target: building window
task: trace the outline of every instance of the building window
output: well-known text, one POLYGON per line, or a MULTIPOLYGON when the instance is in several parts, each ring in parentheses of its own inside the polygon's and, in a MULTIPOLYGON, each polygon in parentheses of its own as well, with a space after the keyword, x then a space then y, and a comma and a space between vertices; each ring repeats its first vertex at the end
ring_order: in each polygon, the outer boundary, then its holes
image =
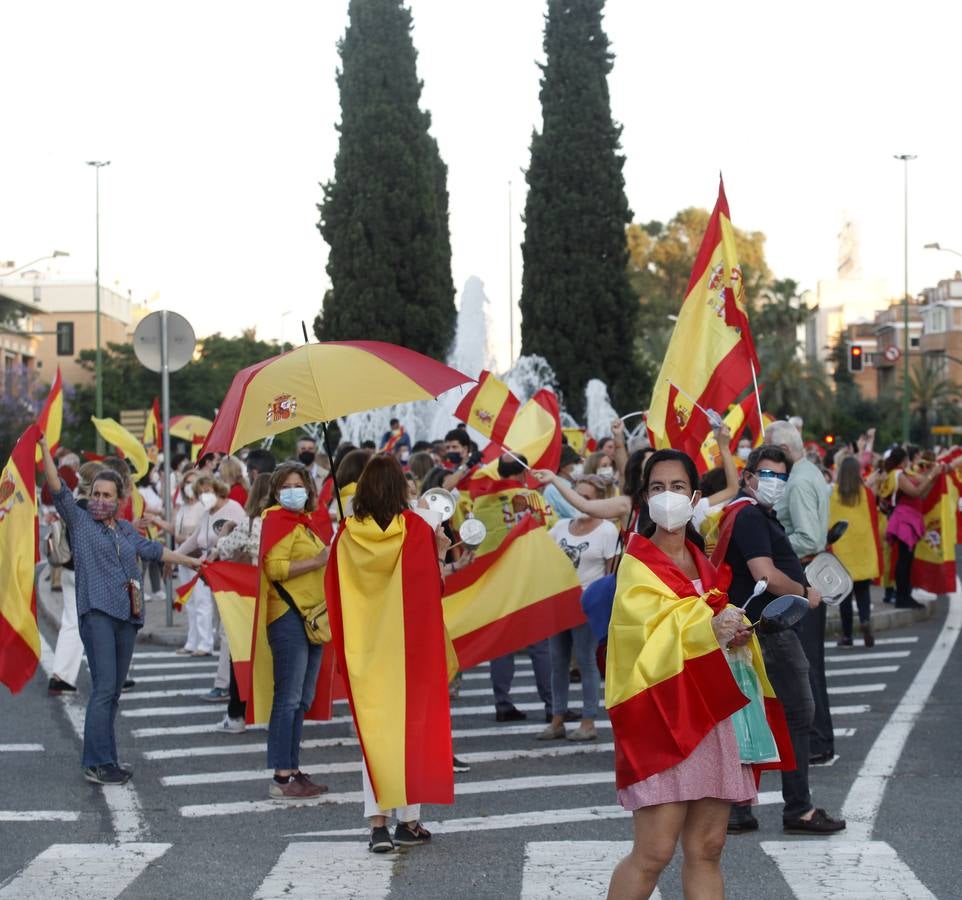
POLYGON ((74 356, 74 322, 58 322, 56 326, 57 356, 74 356))
POLYGON ((911 336, 910 339, 910 346, 913 348, 918 348, 920 345, 920 338, 917 336, 911 336))

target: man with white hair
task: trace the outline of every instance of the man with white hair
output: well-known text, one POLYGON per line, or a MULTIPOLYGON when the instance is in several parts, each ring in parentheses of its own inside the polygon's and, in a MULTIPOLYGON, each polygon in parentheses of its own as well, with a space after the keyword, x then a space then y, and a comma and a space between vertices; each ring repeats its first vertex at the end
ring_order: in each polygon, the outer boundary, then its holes
MULTIPOLYGON (((776 516, 784 528, 792 547, 803 566, 816 554, 825 549, 829 520, 830 489, 818 467, 806 458, 801 433, 791 421, 778 421, 769 426, 765 434, 765 443, 782 447, 793 463, 784 494, 775 507, 776 516)), ((812 764, 827 763, 834 757, 834 735, 826 684, 824 654, 826 608, 823 604, 805 615, 800 628, 800 639, 810 665, 809 673, 815 704, 815 711, 810 746, 812 764)))

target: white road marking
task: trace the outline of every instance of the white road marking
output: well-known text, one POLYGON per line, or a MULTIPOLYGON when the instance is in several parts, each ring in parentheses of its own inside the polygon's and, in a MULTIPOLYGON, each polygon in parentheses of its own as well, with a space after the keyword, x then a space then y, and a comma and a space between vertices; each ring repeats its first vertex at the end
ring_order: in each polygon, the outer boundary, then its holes
POLYGON ((139 663, 135 662, 131 667, 131 673, 145 671, 179 670, 184 669, 200 673, 217 670, 217 662, 181 662, 167 663, 139 663))
POLYGON ((834 738, 850 737, 854 736, 856 732, 856 728, 833 728, 834 738))
POLYGON ((77 821, 80 816, 79 812, 59 810, 0 810, 0 822, 22 822, 77 821))
POLYGON ((909 657, 912 651, 905 651, 861 652, 843 653, 845 654, 826 656, 825 663, 832 663, 839 662, 843 663, 881 660, 886 659, 904 659, 909 657))
MULTIPOLYGON (((434 834, 443 834, 529 827, 541 827, 574 822, 592 822, 611 819, 623 819, 630 825, 630 814, 617 805, 551 810, 544 810, 448 820, 444 822, 426 822, 425 827, 434 834)), ((344 837, 365 835, 369 832, 364 828, 350 828, 300 834, 289 834, 284 837, 344 837)))
MULTIPOLYGON (((919 636, 903 636, 900 637, 876 638, 875 645, 892 645, 917 643, 919 640, 919 636)), ((835 642, 825 642, 824 649, 839 650, 835 642)))
POLYGON ((122 696, 122 703, 128 703, 150 699, 162 699, 174 697, 191 696, 199 696, 208 692, 209 688, 176 688, 178 689, 151 691, 139 691, 133 690, 126 693, 122 696))
MULTIPOLYGON (((207 703, 203 705, 191 706, 153 706, 119 710, 121 716, 146 718, 151 717, 174 716, 209 713, 217 713, 218 705, 207 703)), ((494 719, 494 707, 493 702, 489 705, 462 707, 451 707, 451 716, 489 715, 494 719)), ((305 720, 304 727, 342 724, 352 721, 350 716, 337 716, 327 721, 305 720)), ((540 702, 535 702, 514 704, 518 710, 529 712, 543 712, 545 706, 540 702)), ((163 732, 169 734, 201 733, 207 729, 202 726, 199 731, 163 732)), ((198 694, 206 693, 207 689, 199 689, 191 693, 198 694)), ((128 698, 133 694, 127 694, 122 696, 128 698)), ((122 698, 121 703, 122 708, 125 702, 122 698)), ((603 703, 598 704, 603 708, 603 703)), ((159 732, 152 736, 158 736, 159 732)))
MULTIPOLYGON (((562 897, 577 900, 606 896, 611 874, 617 863, 632 850, 632 841, 552 841, 548 842, 528 842, 525 847, 521 893, 521 900, 543 900, 562 897)), ((657 887, 650 897, 661 899, 657 887)))
POLYGON ((23 900, 114 900, 154 861, 164 855, 171 845, 166 843, 121 843, 117 844, 54 844, 38 855, 24 868, 0 888, 0 898, 23 900))
POLYGON ((901 666, 897 665, 883 665, 879 666, 855 667, 844 669, 830 669, 825 672, 827 678, 854 675, 862 675, 885 674, 897 672, 901 666))
MULTIPOLYGON (((461 796, 498 793, 506 791, 538 790, 556 788, 574 787, 591 784, 609 784, 614 792, 614 773, 606 769, 606 771, 557 775, 526 776, 511 778, 503 778, 466 782, 455 782, 455 796, 461 796)), ((268 812, 286 808, 290 805, 287 801, 268 800, 182 806, 179 813, 184 817, 195 818, 217 815, 244 814, 255 812, 268 812)), ((363 804, 363 793, 359 790, 352 792, 329 793, 313 799, 308 805, 318 805, 363 804)), ((778 797, 780 803, 781 796, 779 792, 778 797)))
MULTIPOLYGON (((111 786, 101 792, 110 813, 116 840, 122 843, 138 842, 146 834, 147 826, 143 817, 138 795, 132 781, 125 784, 111 786)), ((75 696, 59 695, 59 700, 78 739, 83 743, 85 711, 75 696)), ((44 637, 40 633, 41 653, 41 665, 48 676, 52 676, 54 652, 44 637)), ((163 846, 166 850, 167 845, 144 845, 151 847, 163 846)))
MULTIPOLYGON (((461 753, 459 758, 470 763, 483 763, 516 759, 537 759, 576 755, 613 752, 614 743, 590 743, 582 744, 568 743, 562 746, 527 749, 515 749, 461 753)), ((272 769, 222 771, 165 776, 159 780, 163 786, 184 786, 188 785, 266 780, 270 778, 272 769)), ((312 775, 333 774, 360 771, 361 763, 359 758, 351 761, 303 766, 301 770, 312 775)))
POLYGON ((830 706, 831 715, 854 715, 868 713, 873 708, 869 705, 840 705, 838 706, 830 706))
POLYGON ((178 654, 174 651, 135 651, 133 655, 134 660, 150 658, 164 658, 168 659, 181 658, 185 660, 191 659, 190 655, 178 654))
MULTIPOLYGON (((202 680, 209 682, 216 669, 212 669, 208 672, 196 673, 179 673, 175 672, 156 675, 143 675, 131 672, 132 676, 136 674, 136 681, 137 685, 150 683, 159 683, 177 681, 202 680)), ((127 698, 144 696, 144 694, 139 692, 129 691, 126 696, 127 698)), ((209 688, 201 690, 209 690, 209 688)))
POLYGON ((870 684, 865 684, 828 687, 826 692, 830 695, 837 694, 868 693, 885 691, 887 686, 885 683, 874 683, 870 684))
POLYGON ((0 744, 0 752, 44 752, 44 745, 37 743, 11 743, 9 744, 0 744))
POLYGON ((254 895, 254 900, 314 900, 317 896, 363 898, 367 900, 382 900, 388 896, 396 854, 371 854, 362 842, 295 842, 289 844, 254 895))
POLYGON ((761 848, 774 860, 796 898, 827 900, 854 900, 858 898, 927 900, 936 898, 900 858, 892 847, 884 842, 861 841, 843 838, 821 841, 761 842, 761 848))
POLYGON ((903 749, 917 719, 922 712, 955 646, 962 623, 962 589, 957 579, 955 592, 950 596, 947 616, 938 637, 909 687, 872 745, 848 794, 841 813, 848 823, 847 833, 850 838, 869 841, 888 781, 893 775, 903 749))

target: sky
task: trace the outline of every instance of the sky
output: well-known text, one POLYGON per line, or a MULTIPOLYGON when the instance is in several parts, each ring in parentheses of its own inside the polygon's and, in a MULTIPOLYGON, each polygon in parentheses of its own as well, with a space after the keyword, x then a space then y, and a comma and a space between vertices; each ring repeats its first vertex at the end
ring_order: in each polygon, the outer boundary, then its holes
MULTIPOLYGON (((331 177, 338 140, 337 45, 347 24, 347 0, 168 2, 160 6, 104 1, 9 0, 4 5, 2 140, 0 147, 0 260, 27 261, 57 249, 70 252, 50 270, 66 277, 92 277, 94 266, 94 173, 85 160, 111 160, 101 172, 101 268, 104 282, 187 316, 199 337, 217 330, 230 336, 254 325, 260 337, 298 340, 302 318, 310 325, 327 287, 326 248, 316 228, 320 184, 331 177)), ((626 192, 637 221, 666 220, 683 207, 713 205, 721 169, 735 226, 767 234, 767 259, 776 276, 794 278, 804 290, 835 274, 838 232, 846 214, 858 224, 863 274, 884 279, 893 297, 901 296, 903 276, 903 166, 892 154, 918 154, 909 165, 909 288, 914 292, 954 274, 958 258, 921 247, 932 240, 962 252, 962 181, 956 64, 962 5, 950 2, 709 2, 661 3, 608 0, 604 24, 616 59, 609 80, 613 118, 623 126, 626 192)), ((484 281, 499 363, 508 363, 509 296, 520 297, 522 217, 531 132, 540 125, 539 86, 544 4, 541 0, 410 0, 423 95, 449 176, 453 276, 458 293, 472 274, 484 281)))

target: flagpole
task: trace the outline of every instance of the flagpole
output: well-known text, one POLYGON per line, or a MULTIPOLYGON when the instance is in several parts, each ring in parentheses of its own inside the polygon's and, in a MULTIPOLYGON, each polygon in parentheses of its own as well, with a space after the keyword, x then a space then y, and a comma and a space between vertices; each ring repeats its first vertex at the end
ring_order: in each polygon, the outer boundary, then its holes
MULTIPOLYGON (((759 429, 763 430, 763 417, 762 408, 756 373, 753 360, 750 360, 753 381, 753 385, 756 399, 759 417, 759 429)), ((756 439, 762 436, 759 434, 756 439)))

